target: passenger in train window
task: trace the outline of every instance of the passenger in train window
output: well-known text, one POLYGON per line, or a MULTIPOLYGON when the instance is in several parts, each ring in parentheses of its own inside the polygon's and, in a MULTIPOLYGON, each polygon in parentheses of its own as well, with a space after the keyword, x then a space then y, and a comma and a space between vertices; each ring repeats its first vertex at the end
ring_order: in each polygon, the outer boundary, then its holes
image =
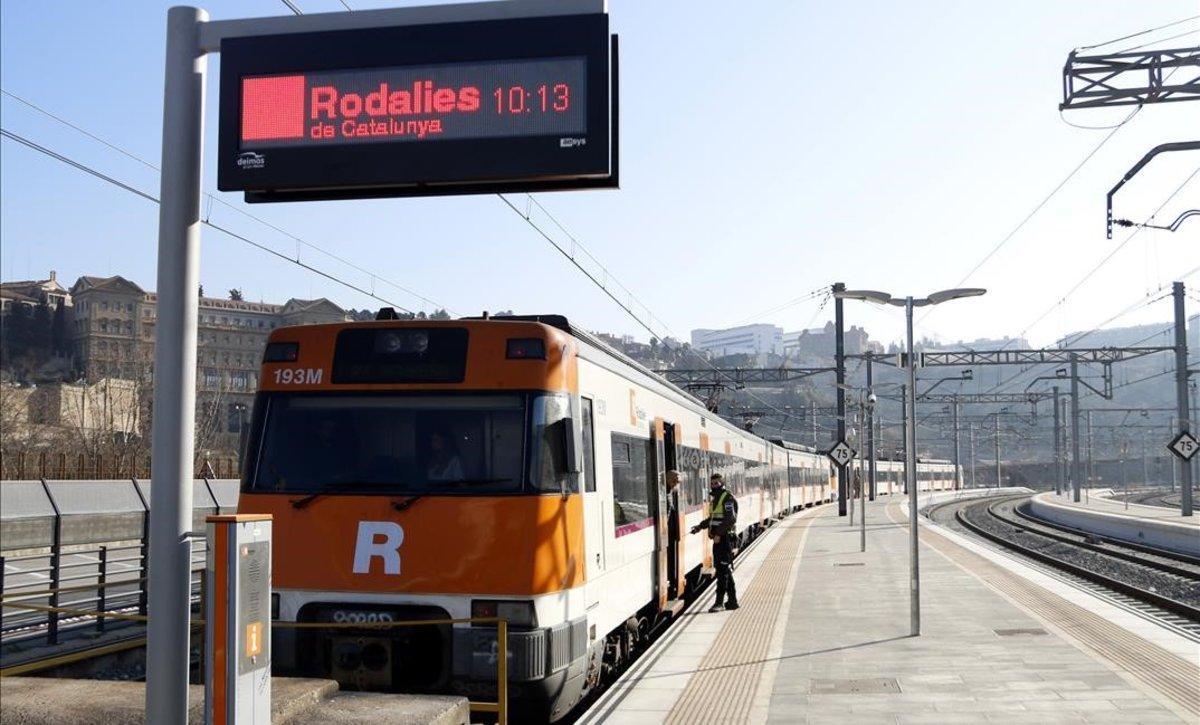
POLYGON ((454 446, 453 437, 441 431, 435 431, 429 435, 429 444, 430 456, 427 465, 427 478, 430 482, 441 481, 460 481, 465 478, 461 461, 454 446))
POLYGON ((710 493, 709 516, 690 530, 693 535, 703 529, 708 529, 709 535, 713 542, 713 556, 716 573, 717 592, 715 604, 709 611, 735 610, 739 608, 735 584, 732 573, 732 562, 736 552, 734 537, 738 507, 736 499, 726 488, 723 476, 719 473, 714 473, 710 479, 710 493))

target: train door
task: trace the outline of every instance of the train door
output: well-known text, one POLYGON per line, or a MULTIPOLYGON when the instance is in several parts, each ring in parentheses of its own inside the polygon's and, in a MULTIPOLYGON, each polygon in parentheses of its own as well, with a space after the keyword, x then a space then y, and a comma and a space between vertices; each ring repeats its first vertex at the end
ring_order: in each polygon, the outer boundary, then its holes
MULTIPOLYGON (((682 536, 683 518, 683 494, 681 481, 673 491, 665 491, 667 507, 667 578, 669 599, 676 599, 682 597, 683 587, 680 574, 683 568, 682 536)), ((677 425, 664 422, 664 462, 665 470, 681 471, 679 456, 680 451, 679 446, 680 432, 677 425)))
POLYGON ((599 580, 606 568, 606 533, 612 530, 611 514, 612 504, 606 508, 603 504, 603 495, 598 491, 595 458, 595 435, 592 399, 583 397, 581 401, 582 442, 583 454, 582 486, 584 507, 587 586, 589 608, 601 600, 601 588, 599 580))
POLYGON ((666 431, 669 425, 657 417, 651 425, 652 454, 648 463, 650 467, 648 500, 655 531, 655 546, 652 569, 654 597, 660 612, 667 609, 670 596, 668 564, 669 544, 669 509, 666 492, 665 475, 666 467, 666 431))

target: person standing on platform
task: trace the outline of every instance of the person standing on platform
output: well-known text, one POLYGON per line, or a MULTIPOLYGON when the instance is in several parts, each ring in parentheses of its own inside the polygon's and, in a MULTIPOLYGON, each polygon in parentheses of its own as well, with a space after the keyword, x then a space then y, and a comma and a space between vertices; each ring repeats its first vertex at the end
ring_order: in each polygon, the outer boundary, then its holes
POLYGON ((693 535, 703 529, 708 529, 708 534, 713 543, 713 557, 716 574, 717 591, 715 604, 709 611, 735 610, 739 608, 732 570, 732 561, 736 553, 735 536, 738 506, 735 497, 725 488, 723 476, 715 472, 710 479, 710 491, 709 516, 690 530, 693 535))

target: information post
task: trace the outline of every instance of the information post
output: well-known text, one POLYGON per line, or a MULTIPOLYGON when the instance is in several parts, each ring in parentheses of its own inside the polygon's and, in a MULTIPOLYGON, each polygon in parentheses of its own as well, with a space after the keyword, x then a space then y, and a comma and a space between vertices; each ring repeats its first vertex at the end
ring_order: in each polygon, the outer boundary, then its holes
POLYGON ((272 519, 271 515, 239 514, 207 517, 207 555, 205 615, 205 721, 207 725, 246 724, 269 724, 271 720, 271 565, 272 519))

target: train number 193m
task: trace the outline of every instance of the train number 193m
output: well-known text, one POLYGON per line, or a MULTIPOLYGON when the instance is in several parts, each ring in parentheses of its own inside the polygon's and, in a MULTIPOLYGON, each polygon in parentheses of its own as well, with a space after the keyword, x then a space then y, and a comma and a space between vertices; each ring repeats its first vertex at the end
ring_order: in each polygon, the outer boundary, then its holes
POLYGON ((274 381, 276 384, 293 385, 307 385, 320 384, 322 380, 322 369, 316 368, 295 368, 297 369, 284 368, 274 370, 274 381))

